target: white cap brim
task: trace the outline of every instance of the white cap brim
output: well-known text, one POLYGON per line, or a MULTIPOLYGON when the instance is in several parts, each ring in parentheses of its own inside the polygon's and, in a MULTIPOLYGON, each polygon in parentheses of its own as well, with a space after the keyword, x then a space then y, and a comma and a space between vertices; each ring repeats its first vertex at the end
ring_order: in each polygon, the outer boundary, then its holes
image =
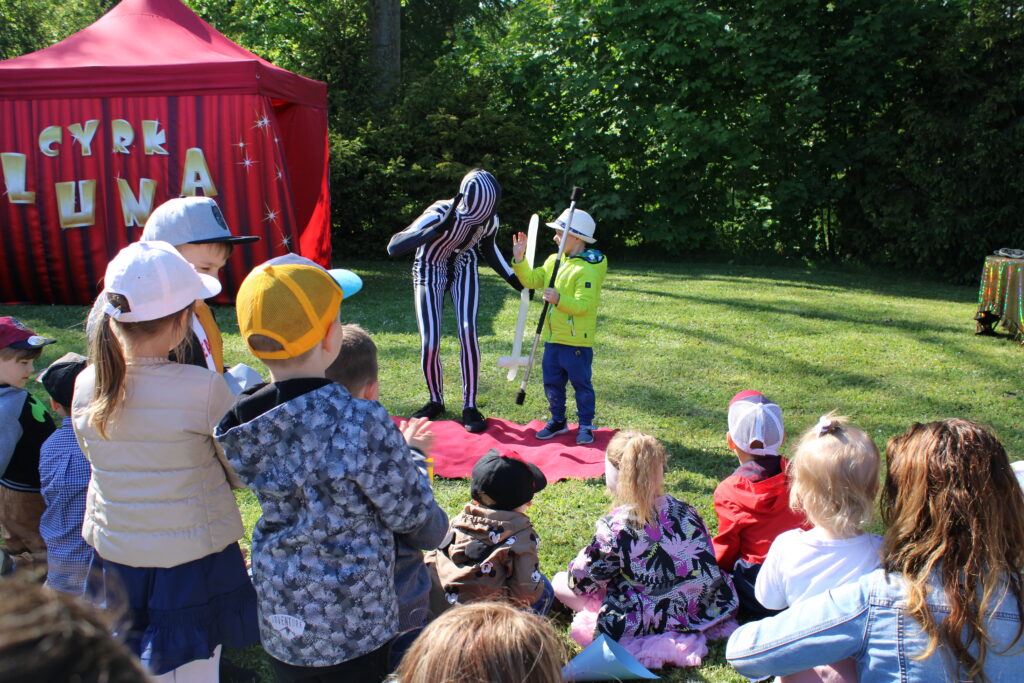
POLYGON ((218 279, 212 276, 200 273, 197 273, 200 279, 201 291, 200 295, 194 298, 199 299, 206 299, 218 295, 222 290, 222 284, 218 279))

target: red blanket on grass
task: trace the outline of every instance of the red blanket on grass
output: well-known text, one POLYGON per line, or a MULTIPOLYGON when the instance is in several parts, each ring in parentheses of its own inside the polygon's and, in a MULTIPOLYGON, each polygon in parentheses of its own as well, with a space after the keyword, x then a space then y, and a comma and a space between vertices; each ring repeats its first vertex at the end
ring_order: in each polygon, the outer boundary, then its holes
MULTIPOLYGON (((477 460, 492 448, 503 454, 516 453, 521 458, 538 466, 550 482, 568 478, 584 479, 604 476, 604 452, 611 438, 617 430, 601 429, 594 430, 595 442, 584 446, 575 443, 577 425, 571 424, 569 433, 546 441, 536 439, 534 435, 545 423, 537 419, 524 426, 497 418, 487 418, 487 430, 478 434, 468 433, 460 422, 449 420, 433 422, 432 430, 437 436, 431 454, 435 461, 435 475, 446 478, 469 478, 477 460)), ((397 424, 405 418, 393 417, 397 424)))

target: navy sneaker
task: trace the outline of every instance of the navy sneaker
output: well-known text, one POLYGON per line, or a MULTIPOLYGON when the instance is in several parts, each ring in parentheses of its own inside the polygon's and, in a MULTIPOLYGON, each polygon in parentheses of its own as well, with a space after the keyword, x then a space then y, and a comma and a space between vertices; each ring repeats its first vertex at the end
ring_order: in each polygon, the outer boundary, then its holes
POLYGON ((556 421, 552 419, 548 421, 544 427, 535 434, 536 438, 542 440, 547 440, 560 435, 568 433, 569 431, 566 421, 556 421))
POLYGON ((579 425, 578 432, 576 439, 576 443, 579 445, 586 445, 594 442, 594 438, 593 433, 594 427, 587 425, 579 425))

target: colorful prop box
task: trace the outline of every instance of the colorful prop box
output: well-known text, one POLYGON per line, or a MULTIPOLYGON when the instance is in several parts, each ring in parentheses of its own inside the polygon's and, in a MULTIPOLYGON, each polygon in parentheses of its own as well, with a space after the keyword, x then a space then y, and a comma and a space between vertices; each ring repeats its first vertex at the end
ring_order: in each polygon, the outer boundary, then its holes
POLYGON ((291 250, 327 266, 331 253, 325 85, 281 69, 234 44, 177 0, 124 0, 91 26, 48 48, 0 63, 0 302, 87 304, 96 296, 108 260, 123 246, 138 239, 149 213, 161 203, 175 196, 202 195, 216 198, 235 234, 261 235, 257 243, 238 245, 225 273, 223 301, 229 301, 251 266, 291 250))

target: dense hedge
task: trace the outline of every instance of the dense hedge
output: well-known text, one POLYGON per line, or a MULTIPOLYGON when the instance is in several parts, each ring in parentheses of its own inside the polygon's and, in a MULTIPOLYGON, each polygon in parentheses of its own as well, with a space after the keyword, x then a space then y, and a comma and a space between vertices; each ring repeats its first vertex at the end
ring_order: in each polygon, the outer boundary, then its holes
MULTIPOLYGON (((607 250, 643 247, 647 253, 719 253, 850 260, 924 270, 958 281, 974 279, 983 254, 1001 246, 1024 247, 1024 19, 1020 5, 982 0, 881 0, 730 2, 655 0, 406 0, 403 9, 403 82, 397 94, 382 100, 369 69, 368 0, 188 0, 190 6, 234 40, 287 68, 328 82, 331 100, 332 192, 337 255, 381 257, 386 239, 434 198, 451 195, 465 169, 480 164, 495 172, 505 187, 502 219, 518 230, 535 210, 549 216, 562 209, 572 183, 583 185, 607 250)), ((61 2, 60 27, 24 18, 44 4, 41 0, 0 0, 0 18, 21 29, 3 32, 0 57, 37 47, 96 12, 97 0, 61 2)))

